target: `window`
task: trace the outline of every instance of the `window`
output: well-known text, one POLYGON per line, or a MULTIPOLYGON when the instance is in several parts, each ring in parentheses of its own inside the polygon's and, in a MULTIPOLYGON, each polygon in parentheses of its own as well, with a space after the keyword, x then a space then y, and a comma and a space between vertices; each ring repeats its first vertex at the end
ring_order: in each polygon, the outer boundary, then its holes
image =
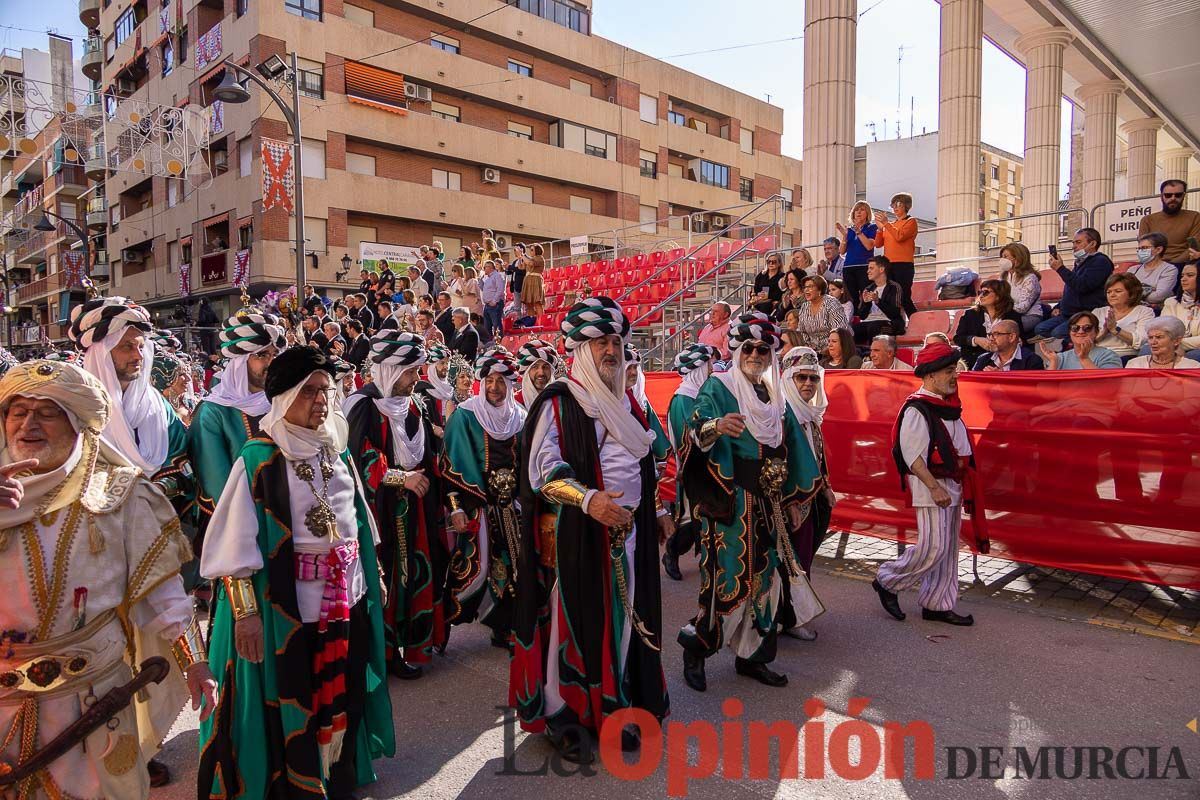
POLYGON ((681 126, 686 126, 687 122, 686 117, 681 113, 672 110, 668 110, 667 116, 669 123, 681 126))
POLYGON ((699 160, 699 168, 697 178, 699 182, 705 184, 722 188, 728 188, 729 184, 729 167, 705 160, 699 160))
POLYGON ((508 188, 508 196, 510 200, 518 202, 529 203, 533 203, 533 191, 532 187, 510 184, 508 188))
POLYGON ((657 178, 657 154, 652 151, 640 150, 640 172, 641 176, 653 179, 657 178))
POLYGON ((300 94, 315 99, 324 99, 324 84, 323 73, 324 65, 320 62, 298 58, 297 63, 299 84, 298 89, 300 94))
POLYGON ((510 58, 507 62, 507 67, 508 71, 512 72, 525 77, 532 77, 533 71, 532 65, 510 58))
POLYGON ((570 210, 574 212, 588 214, 592 213, 592 201, 590 198, 570 195, 570 210))
POLYGON ((178 54, 178 64, 183 65, 187 59, 188 39, 188 33, 185 27, 179 35, 177 48, 178 54))
POLYGON ((683 165, 675 163, 668 163, 668 176, 672 177, 683 178, 683 165))
POLYGON ((585 131, 584 152, 586 154, 601 158, 607 158, 608 154, 608 136, 602 132, 589 129, 585 131))
MULTIPOLYGON (((252 223, 242 225, 238 227, 238 239, 239 249, 244 250, 250 249, 253 239, 253 227, 252 223)), ((308 234, 307 227, 306 227, 306 238, 308 234)))
MULTIPOLYGON (((304 217, 304 224, 305 252, 327 253, 327 220, 323 218, 306 217, 304 217)), ((290 216, 288 241, 295 242, 295 216, 290 216)))
POLYGON ((751 154, 754 152, 754 134, 752 130, 744 127, 740 129, 740 149, 742 153, 751 154))
POLYGON ((129 8, 117 20, 114 27, 115 45, 120 46, 133 32, 136 27, 135 13, 133 8, 129 8))
POLYGON ((509 135, 519 139, 532 140, 532 127, 530 126, 510 121, 508 124, 508 131, 509 135))
POLYGON ((116 44, 115 37, 109 36, 105 41, 105 56, 106 62, 111 60, 115 54, 116 44))
POLYGON ((592 95, 592 87, 590 83, 576 79, 571 78, 569 82, 570 91, 583 95, 590 96, 592 95))
POLYGON ((455 122, 461 122, 461 112, 459 107, 437 102, 431 102, 431 115, 435 117, 455 122))
POLYGON ((743 177, 739 181, 739 190, 740 198, 744 201, 750 202, 754 200, 753 185, 753 180, 743 177))
POLYGON ((324 180, 326 176, 325 152, 325 141, 306 138, 302 140, 302 164, 304 177, 313 179, 324 180))
POLYGON ((640 94, 639 99, 639 116, 642 121, 652 124, 657 124, 658 98, 647 94, 640 94))
POLYGON ((1007 181, 1009 186, 1015 186, 1015 168, 1009 168, 1007 171, 1007 181))
POLYGON ((174 67, 174 45, 169 37, 161 49, 162 73, 163 78, 170 75, 174 67))
POLYGON ((371 176, 376 176, 376 157, 363 154, 346 152, 346 171, 352 173, 371 176))
POLYGON ((461 190, 461 174, 438 169, 433 169, 432 174, 432 184, 434 188, 438 188, 459 191, 461 190))
POLYGON ((1006 213, 1008 218, 1014 217, 1015 213, 1015 209, 1014 205, 1010 203, 1006 207, 1006 213))
POLYGON ((454 54, 460 53, 460 44, 459 40, 437 34, 432 34, 430 38, 430 44, 435 48, 454 54))
POLYGON ((980 182, 981 186, 986 186, 987 182, 987 177, 985 172, 980 172, 980 182))
POLYGON ((168 208, 173 208, 179 203, 179 180, 167 178, 167 202, 168 208))
POLYGON ((240 18, 248 12, 249 0, 237 0, 236 16, 240 18))
POLYGON ((647 233, 656 233, 657 206, 648 205, 640 205, 639 210, 639 221, 641 224, 641 231, 647 233))
POLYGON ((549 132, 549 141, 551 145, 609 160, 615 160, 616 152, 616 137, 611 134, 564 121, 559 121, 551 124, 549 132))
POLYGON ((991 167, 991 175, 992 179, 997 180, 999 179, 999 166, 993 164, 991 167))
POLYGON ((690 127, 703 133, 708 133, 708 126, 706 122, 696 118, 692 118, 688 123, 690 127))
POLYGON ((252 171, 252 163, 253 151, 251 137, 247 136, 238 141, 237 145, 239 158, 239 177, 246 177, 250 175, 252 171))
POLYGON ((374 27, 374 12, 370 10, 354 5, 348 3, 343 5, 343 15, 345 19, 367 27, 374 27))
POLYGON ((590 12, 587 8, 565 0, 516 0, 515 4, 523 11, 534 14, 555 23, 586 35, 590 32, 590 12))
POLYGON ((321 8, 321 0, 285 0, 285 7, 288 12, 302 17, 308 19, 319 21, 322 19, 321 8))
POLYGON ((792 211, 794 207, 793 204, 793 191, 789 188, 781 188, 781 195, 783 200, 785 211, 792 211))

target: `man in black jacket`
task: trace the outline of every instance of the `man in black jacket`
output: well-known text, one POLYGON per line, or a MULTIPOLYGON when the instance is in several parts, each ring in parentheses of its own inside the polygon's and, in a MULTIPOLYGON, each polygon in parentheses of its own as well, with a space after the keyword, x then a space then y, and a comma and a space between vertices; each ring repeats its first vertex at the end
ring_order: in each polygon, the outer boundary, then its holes
POLYGON ((997 347, 996 351, 983 353, 972 366, 972 371, 1009 371, 1044 370, 1043 359, 1032 349, 1026 349, 1021 346, 1019 326, 1015 321, 1002 319, 995 323, 988 337, 997 347))
POLYGON ((363 333, 363 324, 357 320, 351 320, 346 325, 348 342, 344 359, 353 365, 356 370, 361 368, 364 362, 370 353, 370 343, 363 333))
POLYGON ((479 347, 480 341, 478 332, 470 323, 470 314, 466 308, 456 308, 452 313, 454 328, 453 337, 448 340, 451 350, 460 354, 470 363, 474 363, 479 347))
POLYGON ((873 256, 867 262, 867 278, 871 282, 856 299, 856 314, 861 321, 854 326, 855 338, 861 344, 866 344, 879 335, 899 336, 905 332, 906 324, 902 308, 902 290, 899 284, 888 279, 889 260, 884 256, 873 256))
POLYGON ((1074 260, 1073 268, 1067 270, 1060 256, 1051 256, 1048 261, 1050 267, 1058 272, 1064 283, 1062 298, 1057 306, 1058 314, 1048 317, 1035 327, 1036 337, 1051 337, 1066 340, 1069 335, 1068 318, 1081 311, 1089 311, 1106 305, 1105 283, 1114 270, 1114 265, 1110 258, 1098 250, 1102 242, 1099 232, 1093 228, 1080 228, 1073 236, 1074 260))
POLYGON ((322 299, 315 291, 313 285, 305 284, 304 289, 303 308, 309 314, 317 314, 319 309, 323 309, 324 305, 322 299))
POLYGON ((335 355, 340 357, 345 354, 346 346, 346 340, 341 334, 341 327, 337 322, 329 321, 322 328, 325 335, 326 343, 322 350, 327 355, 335 355))
POLYGON ((445 342, 449 345, 454 337, 456 327, 452 316, 451 297, 448 292, 442 292, 437 295, 437 309, 435 315, 434 325, 442 334, 445 342))

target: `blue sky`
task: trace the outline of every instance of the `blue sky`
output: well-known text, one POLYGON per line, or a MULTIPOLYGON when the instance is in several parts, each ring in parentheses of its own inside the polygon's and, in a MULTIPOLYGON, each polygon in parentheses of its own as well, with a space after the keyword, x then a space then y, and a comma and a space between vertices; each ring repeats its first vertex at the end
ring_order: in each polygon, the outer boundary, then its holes
MULTIPOLYGON (((761 0, 735 5, 726 0, 594 0, 594 32, 659 58, 703 51, 698 55, 667 58, 673 64, 779 105, 785 109, 784 153, 801 157, 803 40, 760 44, 803 35, 803 0, 761 0)), ((937 130, 938 52, 938 4, 932 0, 859 0, 856 124, 856 144, 866 143, 874 135, 878 138, 896 138, 899 120, 901 135, 937 130), (902 60, 897 64, 900 46, 904 48, 902 60)), ((983 61, 982 126, 983 141, 1019 155, 1023 149, 1024 69, 986 42, 983 61)), ((76 0, 0 0, 0 24, 36 30, 51 26, 80 43, 86 32, 78 20, 76 0)), ((0 27, 0 47, 45 47, 45 34, 0 27)), ((1062 182, 1064 190, 1069 174, 1069 105, 1064 100, 1062 182)))

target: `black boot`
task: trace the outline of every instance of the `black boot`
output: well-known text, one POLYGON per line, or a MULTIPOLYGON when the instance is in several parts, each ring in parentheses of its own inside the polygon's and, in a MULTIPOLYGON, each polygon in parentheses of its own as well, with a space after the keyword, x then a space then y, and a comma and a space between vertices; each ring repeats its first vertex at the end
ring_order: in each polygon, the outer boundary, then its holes
POLYGON ((707 688, 705 669, 705 660, 702 656, 696 655, 685 648, 683 654, 685 683, 691 688, 699 692, 705 692, 707 688))
POLYGON ((624 727, 621 733, 621 750, 626 753, 635 752, 640 749, 641 743, 639 728, 634 725, 624 727))
POLYGON ((389 673, 398 678, 404 680, 414 680, 423 676, 423 669, 419 666, 409 664, 397 655, 393 659, 388 666, 389 673))
POLYGON ((973 625, 973 617, 970 615, 960 615, 952 610, 938 611, 922 608, 922 619, 929 621, 938 621, 957 626, 969 626, 973 625))
POLYGON ((767 686, 778 688, 786 686, 788 682, 786 675, 772 671, 766 664, 758 662, 752 662, 739 657, 735 661, 735 670, 738 675, 752 678, 767 686))
POLYGON ((897 595, 883 587, 876 578, 872 582, 872 586, 878 595, 882 606, 887 613, 894 618, 901 621, 905 620, 906 616, 899 606, 897 595))
POLYGON ((681 581, 683 577, 680 570, 678 562, 678 556, 673 551, 669 545, 665 548, 661 559, 666 575, 676 581, 681 581))
POLYGON ((511 654, 513 651, 513 646, 509 634, 502 632, 493 632, 491 638, 490 642, 493 647, 499 648, 507 650, 511 654))
POLYGON ((159 788, 168 784, 172 778, 168 767, 162 762, 156 759, 150 759, 147 763, 147 770, 150 780, 150 786, 153 788, 159 788))
POLYGON ((593 763, 595 757, 592 747, 590 734, 580 726, 571 726, 560 732, 554 730, 552 726, 547 725, 546 730, 547 737, 563 759, 571 763, 585 765, 593 763))

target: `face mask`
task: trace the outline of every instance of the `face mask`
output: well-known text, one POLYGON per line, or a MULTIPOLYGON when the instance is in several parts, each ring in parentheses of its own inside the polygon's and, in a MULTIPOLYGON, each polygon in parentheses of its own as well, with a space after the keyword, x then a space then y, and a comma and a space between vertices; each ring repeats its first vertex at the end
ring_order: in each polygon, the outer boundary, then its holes
POLYGON ((1073 257, 1077 260, 1081 260, 1087 257, 1088 253, 1086 250, 1077 250, 1073 252, 1073 257))
POLYGON ((1151 261, 1153 257, 1152 249, 1148 248, 1138 248, 1136 251, 1136 257, 1140 264, 1145 264, 1151 261))

